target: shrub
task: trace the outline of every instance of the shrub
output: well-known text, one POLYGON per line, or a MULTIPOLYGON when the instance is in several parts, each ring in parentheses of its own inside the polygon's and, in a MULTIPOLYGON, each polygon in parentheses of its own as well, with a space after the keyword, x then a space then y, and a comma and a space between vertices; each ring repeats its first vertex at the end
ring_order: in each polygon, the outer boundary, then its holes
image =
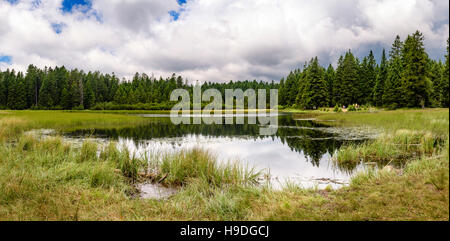
POLYGON ((335 112, 339 112, 340 108, 338 105, 336 105, 333 110, 335 112))
POLYGON ((348 111, 352 112, 357 111, 356 107, 354 105, 350 105, 348 108, 348 111))

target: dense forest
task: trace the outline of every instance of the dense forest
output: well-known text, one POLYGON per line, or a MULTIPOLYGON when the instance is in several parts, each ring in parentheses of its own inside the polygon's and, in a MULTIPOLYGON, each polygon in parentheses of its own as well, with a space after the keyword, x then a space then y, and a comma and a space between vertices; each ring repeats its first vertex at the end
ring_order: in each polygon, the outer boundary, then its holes
MULTIPOLYGON (((404 107, 449 107, 449 49, 447 40, 447 52, 444 63, 429 58, 425 50, 423 35, 419 31, 408 36, 403 43, 398 35, 388 54, 383 50, 381 60, 378 64, 372 51, 361 62, 350 50, 340 57, 336 69, 330 64, 327 69, 320 65, 317 57, 314 58, 301 69, 296 69, 278 83, 258 81, 242 81, 223 83, 214 83, 208 82, 202 85, 202 89, 216 88, 224 95, 225 89, 279 89, 279 102, 281 106, 308 109, 316 109, 322 107, 345 106, 354 104, 393 108, 404 107)), ((69 70, 64 67, 46 68, 40 69, 30 64, 25 74, 12 70, 0 71, 0 109, 98 109, 141 109, 154 110, 169 109, 175 104, 169 101, 171 92, 175 89, 182 88, 192 91, 192 85, 180 76, 173 75, 165 79, 136 73, 132 80, 120 79, 114 75, 91 72, 86 73, 77 69, 69 70)))
MULTIPOLYGON (((0 108, 7 109, 51 109, 56 110, 63 109, 67 110, 76 109, 95 109, 99 110, 106 109, 112 110, 123 109, 139 109, 154 110, 171 109, 174 104, 169 101, 171 92, 176 89, 181 88, 188 89, 192 94, 192 86, 180 76, 173 75, 169 78, 164 79, 161 77, 157 79, 144 74, 136 73, 131 81, 124 79, 120 81, 115 75, 103 74, 96 72, 85 73, 76 69, 69 71, 64 66, 60 67, 40 69, 30 64, 25 76, 21 71, 17 73, 13 70, 8 70, 0 73, 0 108)), ((202 89, 215 88, 222 92, 223 96, 226 89, 277 89, 279 84, 253 81, 242 81, 232 82, 219 84, 209 82, 202 85, 202 89)))
POLYGON ((304 65, 303 70, 298 69, 292 72, 280 81, 280 105, 306 109, 315 109, 320 107, 347 106, 354 104, 393 108, 406 107, 449 107, 449 48, 447 39, 447 52, 444 63, 430 59, 425 51, 423 34, 418 31, 408 36, 404 42, 397 36, 388 55, 383 49, 381 60, 378 65, 372 51, 361 61, 349 51, 339 58, 336 70, 331 64, 326 68, 320 66, 317 57, 304 65))

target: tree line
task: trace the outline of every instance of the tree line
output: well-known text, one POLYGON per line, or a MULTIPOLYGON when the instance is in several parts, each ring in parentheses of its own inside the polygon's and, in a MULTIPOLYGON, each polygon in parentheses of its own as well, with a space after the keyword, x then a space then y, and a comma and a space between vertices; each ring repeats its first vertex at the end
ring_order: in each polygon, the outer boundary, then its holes
MULTIPOLYGON (((98 72, 91 72, 85 73, 77 69, 67 70, 64 66, 60 67, 40 69, 30 64, 25 74, 12 70, 0 71, 0 109, 13 109, 17 110, 30 109, 76 110, 87 109, 143 109, 154 110, 171 109, 175 103, 170 102, 170 95, 173 90, 181 88, 189 90, 192 96, 192 84, 188 84, 186 79, 174 74, 168 78, 157 78, 143 74, 136 73, 131 81, 124 78, 121 82, 114 74, 102 74, 98 72)), ((202 89, 215 88, 222 92, 223 96, 226 89, 241 89, 246 90, 250 88, 259 89, 271 89, 278 88, 278 84, 259 81, 247 81, 227 82, 225 83, 213 83, 209 82, 202 85, 202 89)))
MULTIPOLYGON (((317 57, 304 64, 303 68, 292 71, 278 83, 259 81, 240 81, 223 83, 207 82, 202 85, 202 89, 216 88, 225 96, 225 89, 279 89, 279 104, 283 107, 290 107, 306 109, 316 109, 321 107, 348 106, 354 104, 393 108, 406 107, 449 107, 449 43, 447 39, 447 52, 444 63, 429 58, 424 47, 424 38, 421 32, 417 31, 403 41, 397 36, 389 52, 383 50, 381 60, 378 64, 372 51, 360 61, 350 50, 339 58, 336 70, 331 64, 326 68, 321 66, 317 57)), ((40 69, 31 64, 25 73, 12 70, 0 71, 0 109, 110 109, 171 109, 174 103, 169 101, 172 91, 179 88, 187 89, 192 94, 192 84, 182 77, 174 74, 166 79, 136 73, 131 80, 117 78, 114 74, 103 74, 99 72, 86 72, 76 69, 68 70, 64 66, 60 67, 40 69)))
POLYGON ((414 34, 410 35, 403 41, 397 36, 388 54, 383 49, 381 60, 378 64, 372 51, 360 61, 350 50, 339 58, 336 70, 331 64, 326 68, 320 66, 317 56, 304 65, 303 69, 297 69, 293 71, 285 78, 281 79, 279 90, 280 105, 288 107, 307 109, 316 109, 321 107, 348 106, 353 104, 392 108, 407 107, 449 107, 449 44, 447 39, 447 52, 444 63, 429 58, 424 47, 424 36, 417 30, 414 34))

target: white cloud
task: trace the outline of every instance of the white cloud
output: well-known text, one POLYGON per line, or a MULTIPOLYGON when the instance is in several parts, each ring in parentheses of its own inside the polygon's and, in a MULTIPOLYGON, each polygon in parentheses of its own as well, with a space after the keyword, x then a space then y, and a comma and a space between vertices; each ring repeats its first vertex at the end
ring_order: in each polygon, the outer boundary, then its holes
POLYGON ((130 77, 136 72, 167 76, 174 72, 187 77, 191 80, 221 81, 251 79, 277 80, 294 68, 301 66, 312 57, 318 55, 323 63, 335 62, 338 55, 349 49, 358 49, 373 45, 389 47, 397 33, 403 37, 419 28, 426 36, 426 46, 435 57, 442 57, 449 31, 448 1, 436 0, 328 0, 324 1, 300 0, 190 0, 183 7, 178 20, 174 22, 168 12, 181 9, 176 0, 92 0, 92 11, 84 12, 63 13, 60 9, 62 0, 47 0, 42 2, 38 8, 32 8, 33 0, 21 0, 13 6, 4 0, 0 0, 0 55, 12 55, 12 67, 0 62, 0 68, 13 67, 24 71, 29 63, 42 66, 66 65, 66 67, 100 71, 130 77), (52 28, 52 24, 62 24, 62 33, 56 34, 52 28))

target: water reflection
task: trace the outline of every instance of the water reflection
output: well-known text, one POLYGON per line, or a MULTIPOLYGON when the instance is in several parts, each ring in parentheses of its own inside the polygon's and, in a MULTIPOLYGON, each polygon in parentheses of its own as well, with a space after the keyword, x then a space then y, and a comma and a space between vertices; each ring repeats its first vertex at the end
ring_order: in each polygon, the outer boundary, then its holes
POLYGON ((167 115, 147 116, 149 123, 145 125, 127 128, 120 128, 85 130, 79 130, 66 134, 72 137, 90 135, 117 140, 125 144, 132 150, 136 152, 174 151, 185 148, 200 147, 212 150, 218 157, 222 161, 239 160, 245 165, 269 172, 276 182, 282 182, 291 181, 309 187, 316 185, 322 187, 329 185, 336 187, 343 183, 347 183, 352 173, 365 167, 362 166, 337 166, 331 159, 336 150, 342 145, 349 142, 363 142, 367 137, 363 135, 346 139, 346 131, 336 131, 336 128, 325 124, 316 122, 308 116, 303 116, 287 114, 280 114, 278 118, 279 127, 275 136, 261 136, 259 130, 262 126, 254 124, 234 125, 173 125, 167 115))

